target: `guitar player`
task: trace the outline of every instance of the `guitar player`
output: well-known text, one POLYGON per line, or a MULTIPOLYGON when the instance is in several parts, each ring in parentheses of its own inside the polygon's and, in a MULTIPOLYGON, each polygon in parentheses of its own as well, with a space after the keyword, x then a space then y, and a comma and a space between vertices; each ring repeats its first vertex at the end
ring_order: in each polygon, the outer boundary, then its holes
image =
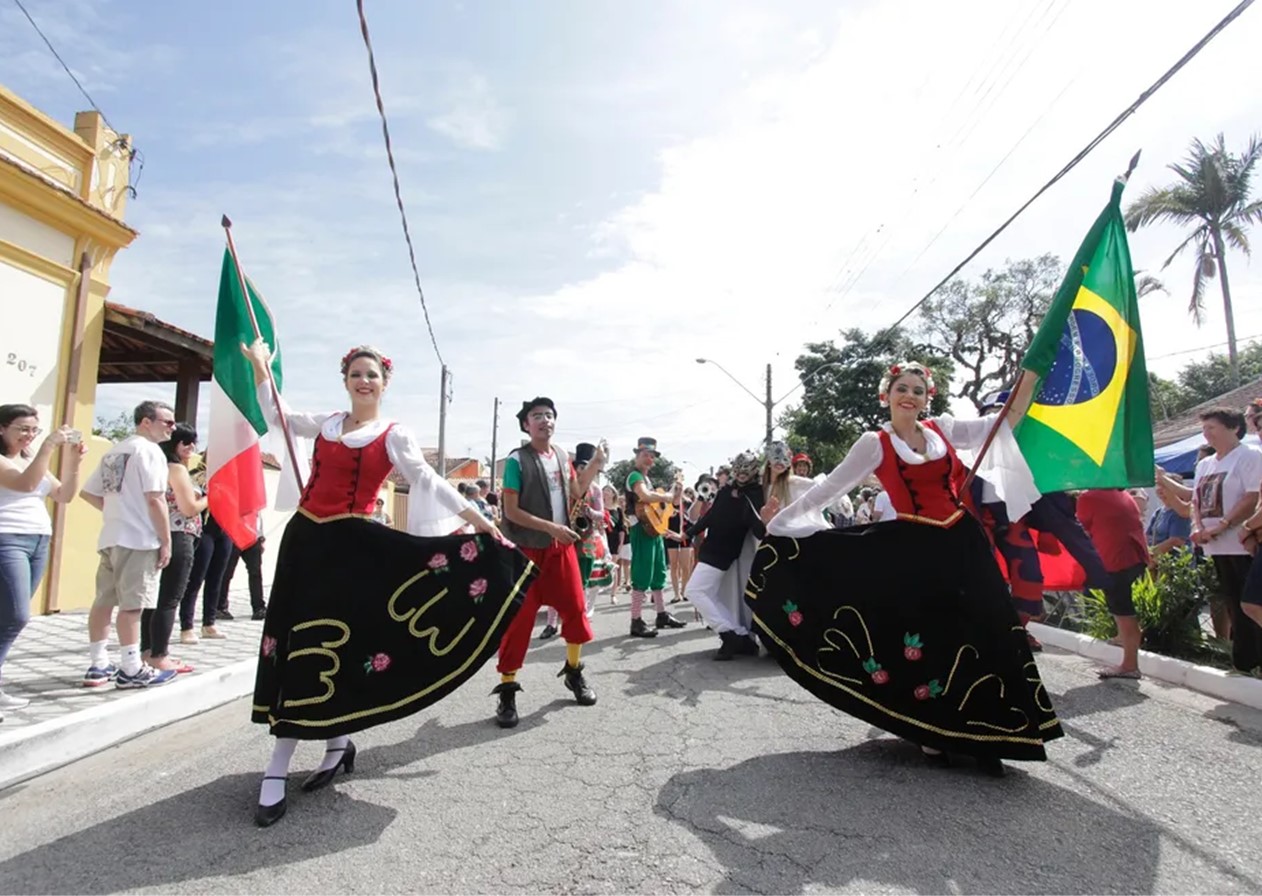
POLYGON ((685 624, 667 612, 663 592, 667 577, 667 562, 663 536, 665 525, 655 525, 664 513, 668 519, 671 504, 680 500, 683 481, 677 481, 673 491, 654 491, 648 474, 659 454, 655 438, 639 438, 634 459, 635 470, 628 476, 626 487, 628 507, 634 507, 637 524, 630 529, 632 587, 630 636, 644 638, 655 637, 661 628, 682 628, 685 624), (647 591, 651 592, 657 612, 654 628, 650 629, 641 617, 647 591), (657 509, 651 505, 665 505, 657 509))

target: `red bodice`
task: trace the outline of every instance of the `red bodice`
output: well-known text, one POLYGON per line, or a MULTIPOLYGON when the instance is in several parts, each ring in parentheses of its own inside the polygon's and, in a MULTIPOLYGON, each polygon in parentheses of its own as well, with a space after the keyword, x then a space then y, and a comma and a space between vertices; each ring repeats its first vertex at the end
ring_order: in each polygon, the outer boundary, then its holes
POLYGON ((350 448, 340 441, 331 441, 321 435, 316 438, 310 476, 298 506, 310 515, 322 519, 346 515, 370 516, 374 511, 379 490, 393 467, 386 446, 388 429, 380 436, 361 448, 350 448))
POLYGON ((932 429, 942 438, 947 450, 945 455, 939 459, 919 464, 910 464, 902 460, 895 449, 889 433, 883 430, 879 432, 883 454, 882 460, 875 472, 900 519, 946 526, 952 525, 963 515, 963 509, 959 489, 962 477, 963 467, 949 442, 934 423, 928 421, 925 426, 932 429))

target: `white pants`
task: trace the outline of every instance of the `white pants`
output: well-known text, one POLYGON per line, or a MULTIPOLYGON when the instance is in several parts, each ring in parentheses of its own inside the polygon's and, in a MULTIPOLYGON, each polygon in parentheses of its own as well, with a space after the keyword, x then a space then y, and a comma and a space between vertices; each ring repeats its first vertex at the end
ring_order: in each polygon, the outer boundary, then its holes
POLYGON ((685 596, 699 612, 706 623, 715 633, 734 632, 739 635, 749 635, 752 613, 744 599, 744 592, 757 547, 757 540, 750 535, 743 547, 741 554, 725 571, 704 563, 697 564, 688 583, 685 596))

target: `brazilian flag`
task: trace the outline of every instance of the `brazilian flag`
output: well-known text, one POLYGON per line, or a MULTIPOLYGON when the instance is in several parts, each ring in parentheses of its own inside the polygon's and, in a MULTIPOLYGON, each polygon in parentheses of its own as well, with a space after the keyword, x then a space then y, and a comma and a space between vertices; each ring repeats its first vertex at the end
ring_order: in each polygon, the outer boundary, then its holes
POLYGON ((1033 402, 1015 434, 1040 492, 1095 488, 1146 486, 1153 483, 1154 448, 1150 419, 1148 384, 1134 276, 1120 204, 1126 180, 1118 178, 1110 202, 1097 219, 1077 253, 1021 365, 1039 377, 1033 402))

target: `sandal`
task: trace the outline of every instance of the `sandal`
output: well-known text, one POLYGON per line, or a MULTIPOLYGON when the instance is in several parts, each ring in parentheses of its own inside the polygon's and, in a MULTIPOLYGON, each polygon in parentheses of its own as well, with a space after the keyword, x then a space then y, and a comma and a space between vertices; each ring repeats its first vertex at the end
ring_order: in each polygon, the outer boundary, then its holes
POLYGON ((1098 678, 1102 680, 1111 679, 1138 680, 1142 680, 1143 676, 1140 670, 1123 670, 1116 667, 1101 669, 1097 671, 1098 678))

